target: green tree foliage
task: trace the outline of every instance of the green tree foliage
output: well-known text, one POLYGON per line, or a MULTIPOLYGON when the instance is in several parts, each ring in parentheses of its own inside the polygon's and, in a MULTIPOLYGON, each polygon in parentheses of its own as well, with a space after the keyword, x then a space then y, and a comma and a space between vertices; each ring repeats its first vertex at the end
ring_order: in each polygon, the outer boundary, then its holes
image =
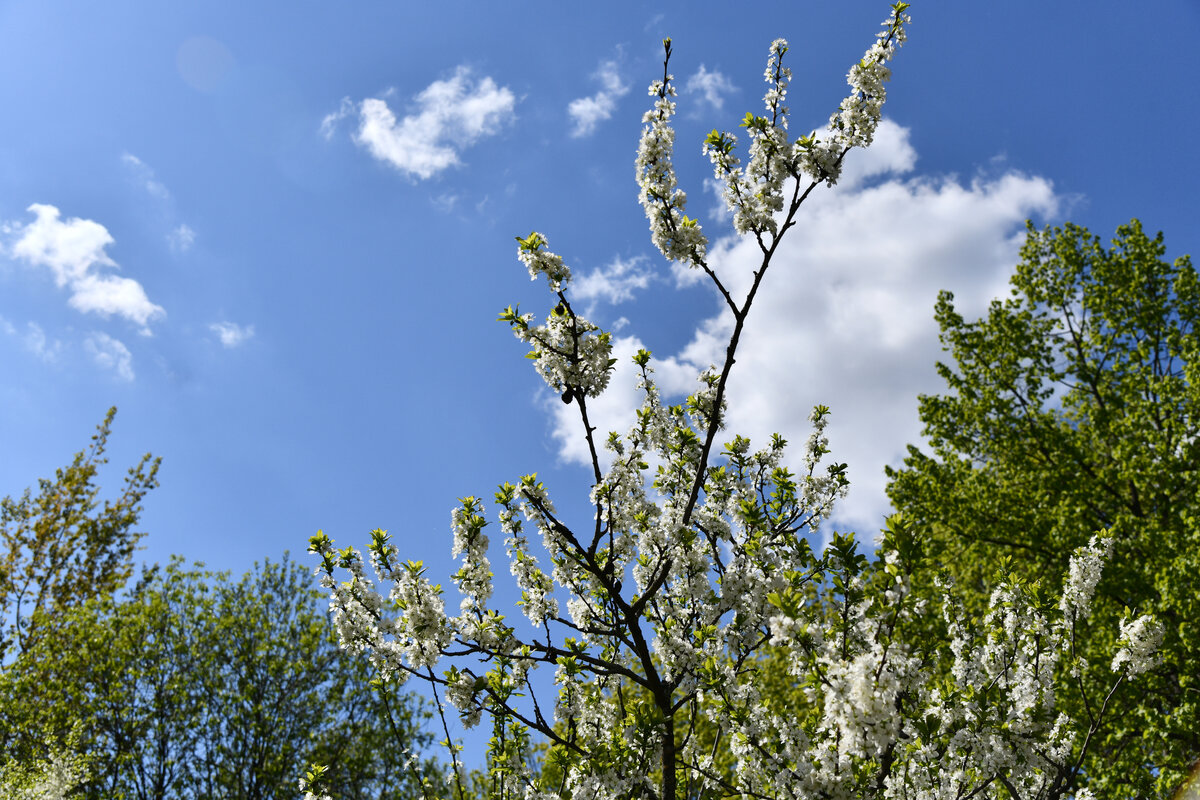
POLYGON ((237 581, 174 561, 165 568, 149 568, 125 598, 101 597, 69 611, 40 637, 0 677, 0 749, 15 763, 36 762, 48 742, 59 742, 79 732, 78 750, 87 758, 90 776, 78 795, 89 798, 291 798, 296 795, 298 763, 318 759, 331 765, 329 780, 345 798, 395 798, 415 796, 414 771, 378 755, 404 746, 416 752, 430 743, 419 727, 427 714, 416 699, 372 684, 366 666, 338 649, 328 619, 306 569, 285 559, 256 568, 237 581))
POLYGON ((1084 772, 1099 796, 1170 796, 1200 757, 1200 472, 1197 318, 1200 314, 1197 276, 1187 257, 1166 263, 1162 233, 1148 238, 1137 220, 1119 228, 1110 249, 1075 224, 1037 232, 1031 225, 1008 299, 993 302, 984 318, 969 323, 956 311, 951 294, 943 291, 935 308, 942 341, 953 362, 937 366, 950 392, 919 399, 929 452, 911 445, 903 469, 889 471, 889 494, 895 506, 928 532, 930 549, 979 608, 986 604, 998 560, 1010 557, 1013 571, 1057 589, 1072 551, 1099 530, 1109 530, 1115 540, 1090 625, 1080 623, 1074 634, 1082 661, 1060 702, 1074 719, 1092 720, 1100 710, 1082 700, 1108 681, 1118 618, 1151 612, 1166 626, 1160 667, 1122 686, 1108 700, 1108 722, 1097 731, 1084 772))
POLYGON ((156 485, 159 460, 147 454, 127 474, 121 495, 100 505, 96 474, 105 462, 105 445, 116 409, 110 408, 87 450, 78 453, 70 465, 56 471, 55 479, 41 479, 36 497, 27 489, 20 498, 5 497, 0 502, 0 662, 33 643, 39 634, 39 620, 44 612, 58 612, 121 588, 132 573, 132 553, 142 534, 135 531, 143 496, 156 485))
POLYGON ((431 738, 419 729, 427 714, 417 699, 371 680, 365 665, 344 655, 337 645, 320 594, 304 568, 287 560, 257 566, 238 581, 175 561, 144 570, 140 580, 128 588, 143 496, 156 485, 159 460, 147 455, 127 473, 121 495, 101 503, 97 480, 115 411, 110 409, 88 448, 33 492, 0 501, 0 788, 0 797, 58 797, 75 787, 74 796, 93 798, 280 798, 296 796, 297 763, 315 759, 331 765, 327 778, 345 798, 392 798, 414 796, 418 773, 438 777, 434 761, 407 767, 378 755, 404 747, 418 754, 431 738))

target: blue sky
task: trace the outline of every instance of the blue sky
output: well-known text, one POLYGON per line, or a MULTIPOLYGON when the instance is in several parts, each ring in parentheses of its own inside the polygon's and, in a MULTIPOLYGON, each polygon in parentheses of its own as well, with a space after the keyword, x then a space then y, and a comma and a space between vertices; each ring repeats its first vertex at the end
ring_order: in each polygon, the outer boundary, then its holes
MULTIPOLYGON (((125 468, 148 450, 163 458, 160 487, 145 500, 143 560, 160 561, 174 553, 236 571, 304 544, 321 527, 340 543, 366 543, 371 527, 388 527, 405 554, 449 575, 449 512, 459 495, 490 495, 497 483, 537 470, 562 506, 584 515, 588 473, 578 465, 579 440, 495 314, 510 302, 544 314, 549 298, 516 260, 514 236, 538 229, 576 271, 578 300, 600 324, 617 328, 619 353, 650 347, 665 388, 681 392, 714 355, 724 324, 715 294, 671 270, 651 248, 632 173, 647 83, 661 72, 661 37, 673 36, 679 96, 677 163, 695 215, 705 222, 720 268, 733 275, 748 261, 709 189, 699 142, 713 126, 732 131, 746 111, 761 109, 766 48, 776 36, 790 40, 792 131, 820 128, 845 92, 845 71, 865 50, 888 11, 886 2, 757 3, 748 15, 727 3, 457 4, 458 17, 429 3, 72 3, 12 0, 0 6, 0 314, 0 494, 18 493, 80 450, 110 404, 118 406, 106 482, 115 489, 125 468)), ((953 289, 969 314, 1005 288, 1027 216, 1039 224, 1075 221, 1106 238, 1133 216, 1166 233, 1169 256, 1197 252, 1196 203, 1200 10, 1193 1, 1143 3, 914 3, 909 42, 898 56, 877 146, 852 156, 843 185, 817 194, 780 257, 752 319, 733 379, 731 428, 760 438, 777 429, 800 445, 813 403, 832 406, 831 446, 855 485, 834 526, 873 533, 886 510, 881 469, 919 436, 915 395, 938 390, 933 302, 939 289, 953 289)), ((632 382, 619 373, 600 422, 620 425, 632 382)))

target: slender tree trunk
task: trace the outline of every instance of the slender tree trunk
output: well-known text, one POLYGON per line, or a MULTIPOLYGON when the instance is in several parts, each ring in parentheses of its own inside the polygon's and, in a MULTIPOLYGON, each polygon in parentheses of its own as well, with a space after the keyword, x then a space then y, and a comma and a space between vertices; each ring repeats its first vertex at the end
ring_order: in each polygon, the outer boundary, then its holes
POLYGON ((664 738, 662 750, 662 779, 660 800, 676 800, 677 782, 676 769, 676 747, 674 739, 675 729, 673 716, 670 712, 670 703, 659 704, 665 716, 664 731, 664 738))

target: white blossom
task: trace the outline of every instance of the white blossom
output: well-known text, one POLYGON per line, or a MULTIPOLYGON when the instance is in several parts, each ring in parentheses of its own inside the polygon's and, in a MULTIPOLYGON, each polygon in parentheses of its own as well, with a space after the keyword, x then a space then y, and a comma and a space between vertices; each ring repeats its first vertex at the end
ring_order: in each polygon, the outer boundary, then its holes
MULTIPOLYGON (((698 222, 686 216, 686 194, 678 188, 673 162, 674 133, 669 123, 677 108, 673 99, 676 93, 669 74, 664 79, 650 84, 650 95, 656 97, 655 106, 642 117, 644 126, 635 164, 637 181, 641 190, 639 198, 650 222, 651 240, 666 258, 696 266, 703 260, 708 243, 698 222)), ((670 40, 666 40, 669 54, 670 40)))
POLYGON ((1131 677, 1144 673, 1158 664, 1160 660, 1158 649, 1161 644, 1164 632, 1162 625, 1150 615, 1141 615, 1130 623, 1123 617, 1120 622, 1119 648, 1113 659, 1112 668, 1113 672, 1122 671, 1131 677))
POLYGON ((1088 545, 1078 548, 1070 559, 1068 577, 1060 603, 1060 608, 1068 621, 1086 618, 1101 574, 1103 562, 1107 559, 1112 547, 1112 539, 1105 537, 1093 536, 1088 545))
POLYGON ((885 84, 890 78, 890 70, 886 65, 906 39, 906 25, 912 23, 908 15, 900 11, 884 22, 884 30, 858 63, 852 66, 847 76, 851 91, 832 115, 827 130, 797 141, 796 154, 801 170, 815 181, 824 181, 829 185, 835 184, 839 176, 844 155, 850 148, 870 146, 880 118, 882 106, 886 98, 885 84))

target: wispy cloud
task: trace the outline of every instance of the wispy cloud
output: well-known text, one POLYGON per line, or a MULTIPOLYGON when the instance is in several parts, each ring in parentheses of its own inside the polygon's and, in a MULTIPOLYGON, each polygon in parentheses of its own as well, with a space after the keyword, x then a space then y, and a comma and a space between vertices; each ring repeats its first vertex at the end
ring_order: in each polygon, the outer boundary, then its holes
POLYGON ((629 91, 628 86, 621 81, 616 61, 602 62, 594 76, 600 83, 602 88, 591 96, 575 99, 568 104, 568 113, 574 124, 570 136, 579 137, 590 135, 600 123, 610 118, 615 111, 617 100, 629 91))
POLYGON ((23 343, 28 351, 43 361, 50 362, 56 361, 63 345, 57 340, 51 341, 39 325, 31 321, 26 325, 26 332, 22 338, 23 343))
POLYGON ((213 323, 209 325, 210 330, 214 332, 223 346, 230 349, 236 348, 255 335, 254 325, 243 326, 233 322, 223 321, 213 323))
POLYGON ((143 335, 150 335, 148 323, 165 316, 166 310, 150 301, 143 287, 135 280, 105 272, 105 268, 120 269, 104 250, 115 241, 105 227, 91 220, 72 218, 63 221, 56 206, 33 204, 27 208, 36 215, 35 221, 23 226, 10 224, 6 229, 17 232, 18 238, 10 249, 13 256, 34 266, 45 267, 51 271, 58 286, 72 291, 68 303, 80 312, 123 317, 141 326, 143 335))
MULTIPOLYGON (((157 179, 155 172, 149 165, 136 155, 126 152, 121 155, 121 162, 128 170, 135 184, 160 203, 160 209, 165 212, 167 219, 175 218, 173 199, 171 193, 163 183, 157 179)), ((196 233, 189 225, 181 223, 168 231, 165 237, 170 249, 176 253, 186 252, 194 242, 196 233)))
POLYGON ((633 299, 635 291, 647 288, 652 278, 652 274, 648 268, 648 259, 640 256, 624 260, 618 257, 610 264, 580 275, 573 280, 571 286, 571 294, 573 298, 593 303, 600 301, 613 305, 633 299))
POLYGON ((451 78, 433 82, 415 97, 411 112, 399 120, 384 98, 367 98, 356 104, 346 97, 338 109, 321 120, 320 133, 327 139, 333 136, 340 120, 357 115, 358 126, 353 139, 374 157, 392 166, 412 179, 427 179, 448 168, 460 164, 460 151, 486 136, 494 135, 515 116, 515 95, 506 87, 501 87, 489 76, 474 81, 468 68, 460 65, 451 78))
MULTIPOLYGON (((884 120, 872 149, 850 153, 845 184, 812 197, 776 254, 742 337, 730 387, 727 430, 763 442, 775 431, 799 447, 810 433, 806 417, 815 403, 831 406, 830 457, 849 464, 851 491, 832 521, 840 529, 874 533, 888 511, 883 466, 901 462, 907 444, 921 442, 917 394, 945 391, 934 365, 943 356, 932 314, 938 290, 950 289, 963 315, 982 315, 991 299, 1004 295, 1017 259, 1026 217, 1056 214, 1061 200, 1047 180, 1014 172, 964 183, 952 178, 910 177, 916 158, 906 129, 884 120)), ((695 325, 690 342, 676 354, 653 363, 664 396, 694 391, 698 370, 722 362, 732 322, 724 311, 695 325)), ((625 431, 633 421, 628 409, 637 407, 636 372, 628 361, 641 342, 629 336, 614 338, 614 358, 620 358, 608 392, 587 408, 598 431, 625 431)), ((727 237, 710 244, 708 261, 734 296, 742 297, 762 254, 753 238, 727 237)), ((561 456, 581 462, 589 456, 572 408, 551 404, 561 456)))
POLYGON ((186 224, 181 224, 167 234, 167 240, 169 245, 173 251, 182 253, 190 249, 195 242, 196 234, 194 230, 186 224))
POLYGON ((27 322, 24 333, 19 332, 17 328, 8 320, 0 315, 0 330, 9 336, 18 338, 25 349, 44 362, 50 363, 57 360, 63 348, 62 344, 58 339, 53 340, 49 339, 40 325, 31 321, 27 322))
POLYGON ((170 198, 170 193, 165 185, 157 180, 153 169, 136 156, 125 152, 121 157, 121 161, 130 171, 136 181, 151 195, 159 199, 165 200, 170 198))
POLYGON ((443 213, 451 213, 457 208, 460 198, 458 194, 450 192, 446 192, 438 195, 431 199, 431 204, 439 211, 443 213))
POLYGON ((328 141, 332 139, 340 122, 356 113, 356 104, 348 97, 344 97, 341 102, 338 109, 326 115, 322 120, 319 130, 320 135, 328 141))
POLYGON ((684 84, 684 90, 689 93, 698 93, 703 101, 713 109, 719 111, 723 108, 724 96, 736 90, 736 88, 726 76, 717 70, 709 71, 702 63, 697 72, 690 77, 684 84))
POLYGON ((87 337, 84 342, 85 349, 91 356, 96 364, 105 369, 113 371, 118 378, 127 381, 133 381, 135 376, 132 366, 132 357, 131 353, 124 343, 102 332, 94 332, 87 337))

